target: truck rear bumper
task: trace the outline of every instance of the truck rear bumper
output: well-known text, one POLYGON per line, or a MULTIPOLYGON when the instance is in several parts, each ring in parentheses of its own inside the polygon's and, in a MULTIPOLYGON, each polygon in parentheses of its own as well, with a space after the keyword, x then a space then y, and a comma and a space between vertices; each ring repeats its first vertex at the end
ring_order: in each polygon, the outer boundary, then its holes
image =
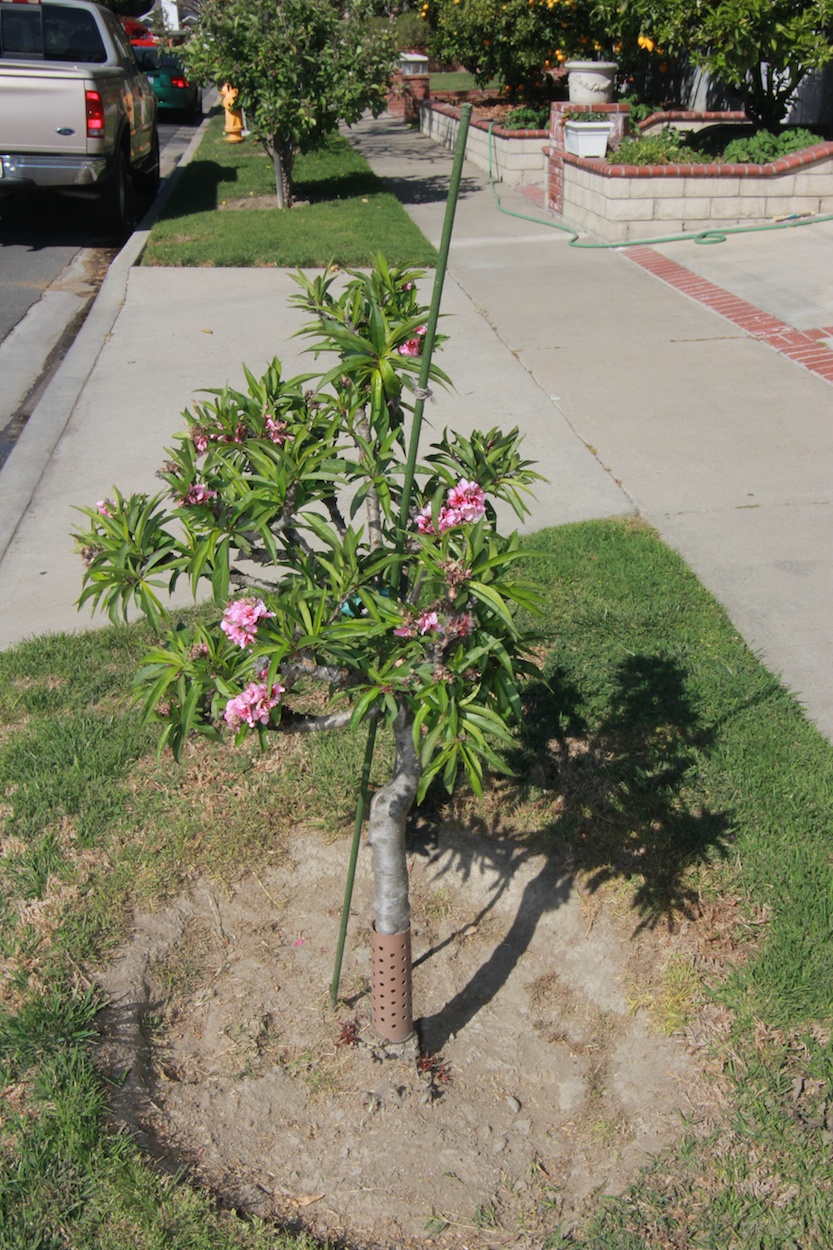
POLYGON ((33 154, 0 154, 0 191, 26 187, 78 189, 93 188, 105 174, 107 166, 106 158, 102 156, 65 156, 33 154))

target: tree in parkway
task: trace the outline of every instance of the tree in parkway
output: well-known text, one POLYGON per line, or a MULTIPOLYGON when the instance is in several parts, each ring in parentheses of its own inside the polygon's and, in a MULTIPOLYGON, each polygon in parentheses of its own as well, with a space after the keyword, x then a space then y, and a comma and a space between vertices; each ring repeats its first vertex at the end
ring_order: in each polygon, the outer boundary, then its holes
POLYGON ((293 159, 297 153, 313 150, 342 122, 353 124, 368 109, 376 116, 386 107, 386 92, 395 56, 392 37, 384 23, 374 22, 371 0, 257 0, 204 0, 199 27, 185 49, 189 69, 195 80, 206 85, 227 83, 238 90, 238 105, 245 110, 247 124, 274 162, 278 207, 291 207, 293 159))
POLYGON ((485 768, 502 770, 500 746, 511 742, 508 725, 518 716, 530 642, 517 611, 536 607, 535 595, 512 572, 520 541, 497 531, 496 500, 525 516, 525 495, 537 475, 520 455, 518 430, 441 435, 420 459, 417 414, 426 382, 445 380, 431 360, 432 323, 417 300, 418 273, 389 268, 380 256, 371 272, 351 274, 346 284, 332 272, 310 279, 300 275, 297 302, 312 315, 313 352, 335 354, 335 364, 317 377, 284 378, 278 360, 259 379, 247 372, 247 391, 219 390, 190 413, 161 473, 167 492, 154 497, 119 494, 85 510, 89 526, 76 536, 87 566, 81 600, 104 607, 115 621, 135 603, 160 636, 136 677, 145 717, 159 724, 160 744, 180 755, 191 736, 278 739, 284 733, 358 729, 388 728, 395 750, 390 776, 373 794, 368 822, 374 874, 374 1025, 392 1041, 410 1033, 409 891, 405 836, 407 816, 435 779, 451 789, 460 774, 480 793, 485 768), (162 594, 181 579, 209 590, 215 609, 192 624, 165 604, 162 594), (386 1001, 390 978, 376 967, 391 947, 401 948, 404 971, 399 1001, 386 1001))

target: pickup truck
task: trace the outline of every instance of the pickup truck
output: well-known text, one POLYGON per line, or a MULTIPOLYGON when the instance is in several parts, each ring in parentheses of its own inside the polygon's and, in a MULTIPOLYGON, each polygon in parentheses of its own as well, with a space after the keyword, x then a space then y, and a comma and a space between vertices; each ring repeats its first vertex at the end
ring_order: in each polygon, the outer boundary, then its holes
POLYGON ((119 237, 130 228, 132 187, 144 194, 155 194, 159 181, 159 144, 156 101, 145 74, 139 68, 123 27, 111 12, 87 0, 0 0, 0 195, 42 188, 97 200, 100 227, 119 237))

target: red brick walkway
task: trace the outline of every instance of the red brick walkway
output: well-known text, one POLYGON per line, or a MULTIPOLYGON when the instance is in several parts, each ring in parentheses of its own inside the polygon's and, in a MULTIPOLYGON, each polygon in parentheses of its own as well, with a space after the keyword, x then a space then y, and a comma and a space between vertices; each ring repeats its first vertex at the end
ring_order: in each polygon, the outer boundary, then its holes
POLYGON ((800 331, 692 272, 648 246, 635 246, 622 248, 622 254, 632 261, 691 298, 715 311, 756 339, 762 340, 793 361, 828 381, 833 383, 833 350, 823 340, 829 340, 833 345, 833 326, 800 331))

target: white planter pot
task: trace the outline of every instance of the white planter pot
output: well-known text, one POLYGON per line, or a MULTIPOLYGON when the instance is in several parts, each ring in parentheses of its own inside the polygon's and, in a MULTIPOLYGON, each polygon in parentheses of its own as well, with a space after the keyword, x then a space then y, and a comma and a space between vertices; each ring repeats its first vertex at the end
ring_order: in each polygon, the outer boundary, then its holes
POLYGON ((610 62, 578 61, 570 61, 565 64, 569 72, 568 83, 569 102, 578 104, 599 104, 612 102, 617 64, 610 62))
POLYGON ((568 121, 564 123, 565 147, 567 152, 581 157, 596 158, 604 158, 611 130, 610 122, 584 122, 568 121))

